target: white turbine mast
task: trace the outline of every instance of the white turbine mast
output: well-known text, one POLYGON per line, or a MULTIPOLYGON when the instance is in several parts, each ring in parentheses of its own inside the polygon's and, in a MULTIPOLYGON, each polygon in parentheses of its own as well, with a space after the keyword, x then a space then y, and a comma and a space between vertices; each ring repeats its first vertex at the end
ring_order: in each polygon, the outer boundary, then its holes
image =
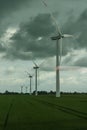
POLYGON ((26 95, 28 92, 28 90, 27 92, 28 88, 26 85, 26 95))
POLYGON ((28 76, 30 79, 30 91, 29 89, 30 95, 32 95, 32 87, 31 89, 32 78, 33 76, 29 73, 26 71, 28 75, 28 76))
POLYGON ((47 3, 44 1, 42 1, 45 6, 48 10, 51 17, 55 24, 56 29, 57 33, 57 35, 50 38, 53 40, 56 40, 56 97, 60 97, 60 76, 59 71, 61 59, 62 53, 62 39, 65 38, 73 37, 73 35, 66 34, 62 34, 56 21, 53 15, 48 7, 47 3))
POLYGON ((32 68, 35 69, 35 96, 39 95, 38 94, 37 89, 37 76, 39 67, 33 60, 33 62, 35 66, 32 68))
POLYGON ((23 94, 23 86, 21 86, 21 94, 23 94))

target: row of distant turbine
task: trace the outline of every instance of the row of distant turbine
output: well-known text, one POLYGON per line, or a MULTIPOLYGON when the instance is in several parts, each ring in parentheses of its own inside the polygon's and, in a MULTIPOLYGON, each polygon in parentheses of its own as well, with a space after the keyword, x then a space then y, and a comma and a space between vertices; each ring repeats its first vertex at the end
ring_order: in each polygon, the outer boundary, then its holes
MULTIPOLYGON (((59 70, 60 66, 59 68, 60 65, 62 53, 62 39, 65 38, 71 38, 69 37, 73 38, 73 35, 66 34, 62 34, 55 19, 53 15, 48 7, 47 3, 44 1, 42 1, 45 7, 47 8, 52 19, 55 24, 56 29, 57 33, 57 35, 50 38, 53 40, 56 40, 56 97, 60 97, 60 77, 59 70)), ((39 67, 34 61, 35 67, 34 66, 35 72, 35 94, 37 97, 37 71, 39 68, 39 67)), ((28 75, 30 79, 30 95, 31 93, 31 83, 32 75, 27 72, 28 75)))
MULTIPOLYGON (((24 93, 23 91, 24 87, 25 86, 21 86, 21 94, 24 93)), ((25 87, 25 93, 27 94, 28 92, 28 87, 25 87)))
MULTIPOLYGON (((35 66, 32 68, 35 69, 35 93, 36 97, 38 94, 37 90, 37 86, 38 80, 37 82, 38 73, 38 69, 39 69, 41 64, 38 66, 33 60, 33 62, 35 66)), ((32 93, 32 86, 31 88, 32 83, 32 81, 31 83, 32 79, 33 75, 32 75, 28 72, 26 71, 27 74, 30 80, 30 96, 32 93)), ((43 63, 43 62, 42 61, 42 63, 43 63)))

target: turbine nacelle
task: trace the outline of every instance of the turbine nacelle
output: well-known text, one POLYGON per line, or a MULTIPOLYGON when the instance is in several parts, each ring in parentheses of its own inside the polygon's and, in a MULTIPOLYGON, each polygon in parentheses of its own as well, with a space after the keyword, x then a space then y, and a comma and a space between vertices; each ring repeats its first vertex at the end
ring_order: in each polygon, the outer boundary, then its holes
POLYGON ((24 71, 28 74, 29 78, 30 78, 34 77, 29 73, 26 71, 24 71))
POLYGON ((61 35, 59 34, 58 36, 54 36, 50 38, 53 40, 58 40, 65 37, 63 36, 65 35, 61 35))
POLYGON ((32 78, 31 74, 30 76, 29 74, 29 78, 32 78))
POLYGON ((65 34, 61 35, 60 33, 58 36, 54 36, 50 38, 53 40, 58 40, 62 38, 66 38, 73 37, 73 35, 65 34))
POLYGON ((37 69, 40 67, 36 66, 32 68, 37 69))
POLYGON ((40 67, 34 62, 34 61, 33 62, 35 66, 32 68, 37 69, 40 67))

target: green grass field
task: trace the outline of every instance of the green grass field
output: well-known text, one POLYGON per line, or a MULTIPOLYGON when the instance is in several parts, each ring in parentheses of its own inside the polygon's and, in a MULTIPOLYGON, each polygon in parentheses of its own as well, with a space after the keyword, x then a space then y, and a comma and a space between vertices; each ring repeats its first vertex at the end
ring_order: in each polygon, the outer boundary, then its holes
POLYGON ((87 95, 62 95, 61 98, 57 98, 54 96, 49 96, 51 95, 45 96, 40 96, 34 97, 36 96, 20 95, 0 95, 0 130, 87 130, 87 95))

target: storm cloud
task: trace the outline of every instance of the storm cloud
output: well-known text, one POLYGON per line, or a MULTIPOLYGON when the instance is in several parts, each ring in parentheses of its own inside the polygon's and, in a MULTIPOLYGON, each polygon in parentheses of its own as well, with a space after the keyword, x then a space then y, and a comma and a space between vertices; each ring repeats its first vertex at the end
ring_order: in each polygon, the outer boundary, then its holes
POLYGON ((14 11, 18 10, 23 6, 27 6, 27 2, 28 3, 32 2, 32 0, 7 0, 9 1, 4 0, 0 0, 0 18, 3 18, 5 15, 5 17, 9 15, 7 14, 10 14, 14 11))
MULTIPOLYGON (((32 16, 27 22, 23 23, 20 24, 19 29, 10 39, 12 42, 10 43, 10 47, 6 52, 6 56, 5 54, 4 58, 11 59, 17 59, 26 60, 34 58, 40 58, 51 57, 55 56, 56 52, 56 46, 55 41, 51 41, 51 36, 55 35, 56 31, 55 25, 50 15, 51 14, 45 13, 41 13, 34 17, 32 16), (40 37, 40 41, 39 39, 40 37)), ((87 44, 86 43, 87 39, 86 35, 87 31, 86 27, 87 25, 86 19, 87 21, 87 10, 84 10, 79 16, 76 20, 74 17, 73 15, 72 17, 72 12, 70 16, 70 13, 66 23, 64 24, 63 25, 63 33, 72 34, 77 37, 74 38, 76 39, 70 38, 63 39, 63 48, 62 55, 65 56, 73 50, 77 50, 83 48, 87 48, 87 44), (78 34, 79 32, 79 36, 78 34)), ((16 8, 16 0, 14 5, 16 9, 18 6, 18 4, 16 8)), ((21 2, 21 6, 23 4, 22 0, 21 2)), ((65 61, 69 62, 67 60, 67 59, 65 61)), ((57 15, 56 18, 58 17, 57 15)), ((26 1, 27 3, 27 0, 26 1)))
MULTIPOLYGON (((69 18, 64 26, 64 32, 72 34, 75 34, 73 35, 78 38, 75 39, 78 41, 74 43, 77 44, 76 47, 76 49, 87 48, 87 27, 86 29, 87 25, 87 9, 85 10, 84 10, 76 21, 75 21, 74 17, 69 17, 69 18), (78 35, 79 33, 79 37, 78 35)), ((73 46, 75 46, 74 44, 73 46)))
POLYGON ((23 23, 20 25, 20 29, 9 39, 13 42, 10 43, 10 47, 8 51, 7 52, 7 56, 6 54, 5 58, 11 58, 16 59, 16 58, 27 60, 25 59, 30 59, 34 57, 42 58, 52 56, 55 54, 55 43, 52 43, 51 38, 51 34, 52 36, 55 31, 55 26, 54 26, 50 16, 49 14, 39 14, 39 15, 32 19, 28 22, 27 23, 23 23), (38 39, 41 38, 40 40, 38 39))
POLYGON ((33 0, 7 0, 9 1, 4 0, 0 0, 0 37, 1 37, 8 27, 12 25, 13 26, 19 26, 14 24, 16 24, 16 23, 17 15, 16 14, 19 14, 17 13, 21 11, 20 10, 24 9, 22 8, 26 9, 24 8, 30 8, 30 6, 33 2, 33 0), (14 16, 16 15, 15 19, 14 16))
POLYGON ((48 14, 40 14, 34 18, 31 19, 30 22, 25 24, 22 28, 22 29, 26 30, 26 32, 35 38, 37 38, 41 36, 42 37, 46 37, 50 35, 51 34, 53 34, 51 33, 55 31, 55 26, 54 26, 50 15, 48 14))
MULTIPOLYGON (((41 71, 40 80, 41 80, 40 87, 38 85, 38 90, 45 90, 49 91, 55 89, 55 75, 56 67, 55 69, 56 63, 56 41, 51 41, 51 36, 53 36, 57 35, 57 33, 55 27, 55 23, 51 17, 49 13, 49 10, 52 12, 61 30, 64 34, 69 34, 74 35, 74 38, 64 38, 63 41, 63 48, 61 60, 61 65, 60 69, 63 69, 61 70, 60 81, 62 77, 61 90, 66 91, 73 91, 78 90, 83 91, 87 91, 87 69, 84 69, 86 66, 87 68, 87 57, 86 59, 87 51, 87 43, 86 45, 87 39, 86 35, 87 33, 87 1, 85 0, 50 0, 46 0, 49 9, 48 9, 43 5, 42 0, 7 0, 0 0, 0 62, 0 88, 1 92, 3 92, 7 90, 12 91, 16 91, 20 92, 20 86, 29 86, 29 78, 24 74, 26 70, 33 75, 35 72, 33 68, 32 58, 40 67, 41 71), (84 70, 77 71, 77 68, 83 68, 83 69, 84 70), (67 70, 71 70, 72 68, 72 72, 67 70)), ((32 91, 35 89, 33 83, 32 87, 32 91)), ((34 83, 33 79, 32 80, 32 84, 33 82, 34 83)))
POLYGON ((79 59, 74 63, 75 66, 86 67, 87 67, 87 57, 83 57, 79 59))

